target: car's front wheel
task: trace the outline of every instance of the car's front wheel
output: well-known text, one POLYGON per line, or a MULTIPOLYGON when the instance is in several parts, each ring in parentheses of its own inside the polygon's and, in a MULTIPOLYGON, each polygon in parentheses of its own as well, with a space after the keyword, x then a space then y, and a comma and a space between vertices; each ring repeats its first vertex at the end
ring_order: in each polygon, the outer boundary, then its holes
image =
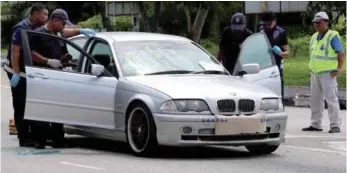
POLYGON ((130 147, 134 154, 140 156, 147 156, 151 155, 153 151, 158 145, 156 135, 156 130, 153 118, 151 113, 147 106, 142 103, 139 103, 132 107, 130 112, 128 116, 127 125, 127 140, 130 147))
POLYGON ((264 154, 268 154, 272 153, 278 149, 279 145, 271 145, 264 144, 260 145, 252 145, 246 146, 246 149, 250 152, 254 154, 260 154, 260 155, 264 154))

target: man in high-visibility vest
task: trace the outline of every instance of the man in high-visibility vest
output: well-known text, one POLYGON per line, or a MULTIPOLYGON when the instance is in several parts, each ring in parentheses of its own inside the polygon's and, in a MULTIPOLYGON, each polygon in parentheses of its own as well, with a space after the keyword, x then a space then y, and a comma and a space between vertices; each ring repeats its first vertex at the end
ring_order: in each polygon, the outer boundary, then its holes
POLYGON ((328 112, 330 123, 330 128, 329 133, 340 133, 340 118, 339 113, 340 109, 339 105, 338 96, 337 76, 343 71, 344 54, 342 45, 340 41, 339 33, 328 28, 329 16, 324 12, 318 12, 313 19, 313 24, 317 31, 312 37, 310 43, 310 57, 309 68, 311 72, 311 124, 309 127, 301 129, 304 131, 322 131, 322 120, 324 108, 324 98, 328 105, 328 112))

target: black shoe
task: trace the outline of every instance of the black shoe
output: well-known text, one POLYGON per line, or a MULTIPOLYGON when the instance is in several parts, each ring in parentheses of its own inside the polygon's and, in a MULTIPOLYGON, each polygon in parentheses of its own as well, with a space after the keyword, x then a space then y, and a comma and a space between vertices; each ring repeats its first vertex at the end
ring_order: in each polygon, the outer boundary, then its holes
POLYGON ((45 149, 45 144, 37 142, 35 145, 35 149, 45 149))
POLYGON ((35 142, 31 140, 19 140, 19 146, 22 147, 34 147, 35 146, 35 142))
POLYGON ((301 129, 303 130, 301 131, 322 131, 322 129, 315 128, 311 126, 310 126, 306 128, 301 129))
POLYGON ((340 133, 340 128, 338 127, 334 127, 330 129, 329 132, 330 133, 340 133))

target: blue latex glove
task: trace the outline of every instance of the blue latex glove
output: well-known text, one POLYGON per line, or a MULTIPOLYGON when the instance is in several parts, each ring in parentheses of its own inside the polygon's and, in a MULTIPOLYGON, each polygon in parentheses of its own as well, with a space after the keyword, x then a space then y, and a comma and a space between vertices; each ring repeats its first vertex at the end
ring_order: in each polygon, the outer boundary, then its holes
POLYGON ((80 33, 88 37, 94 36, 95 35, 95 31, 91 29, 86 28, 84 29, 81 28, 80 31, 80 33))
POLYGON ((280 55, 282 54, 282 51, 280 47, 276 46, 275 46, 271 49, 275 54, 280 55))
POLYGON ((10 79, 10 83, 11 87, 16 87, 17 86, 20 79, 20 73, 14 73, 12 76, 11 81, 10 79))

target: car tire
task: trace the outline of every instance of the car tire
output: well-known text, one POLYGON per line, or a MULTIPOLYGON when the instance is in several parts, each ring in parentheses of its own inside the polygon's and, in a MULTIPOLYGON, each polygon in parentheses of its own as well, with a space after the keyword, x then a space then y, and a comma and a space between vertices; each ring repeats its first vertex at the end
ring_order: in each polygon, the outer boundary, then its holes
POLYGON ((148 107, 144 103, 139 103, 131 107, 130 112, 127 116, 126 130, 126 134, 128 145, 132 151, 136 156, 142 156, 147 157, 153 155, 155 152, 155 150, 158 146, 155 123, 153 119, 152 114, 148 107))
POLYGON ((265 144, 261 145, 253 145, 245 146, 247 150, 253 154, 263 155, 264 154, 270 154, 277 150, 279 146, 280 145, 270 145, 265 144))

